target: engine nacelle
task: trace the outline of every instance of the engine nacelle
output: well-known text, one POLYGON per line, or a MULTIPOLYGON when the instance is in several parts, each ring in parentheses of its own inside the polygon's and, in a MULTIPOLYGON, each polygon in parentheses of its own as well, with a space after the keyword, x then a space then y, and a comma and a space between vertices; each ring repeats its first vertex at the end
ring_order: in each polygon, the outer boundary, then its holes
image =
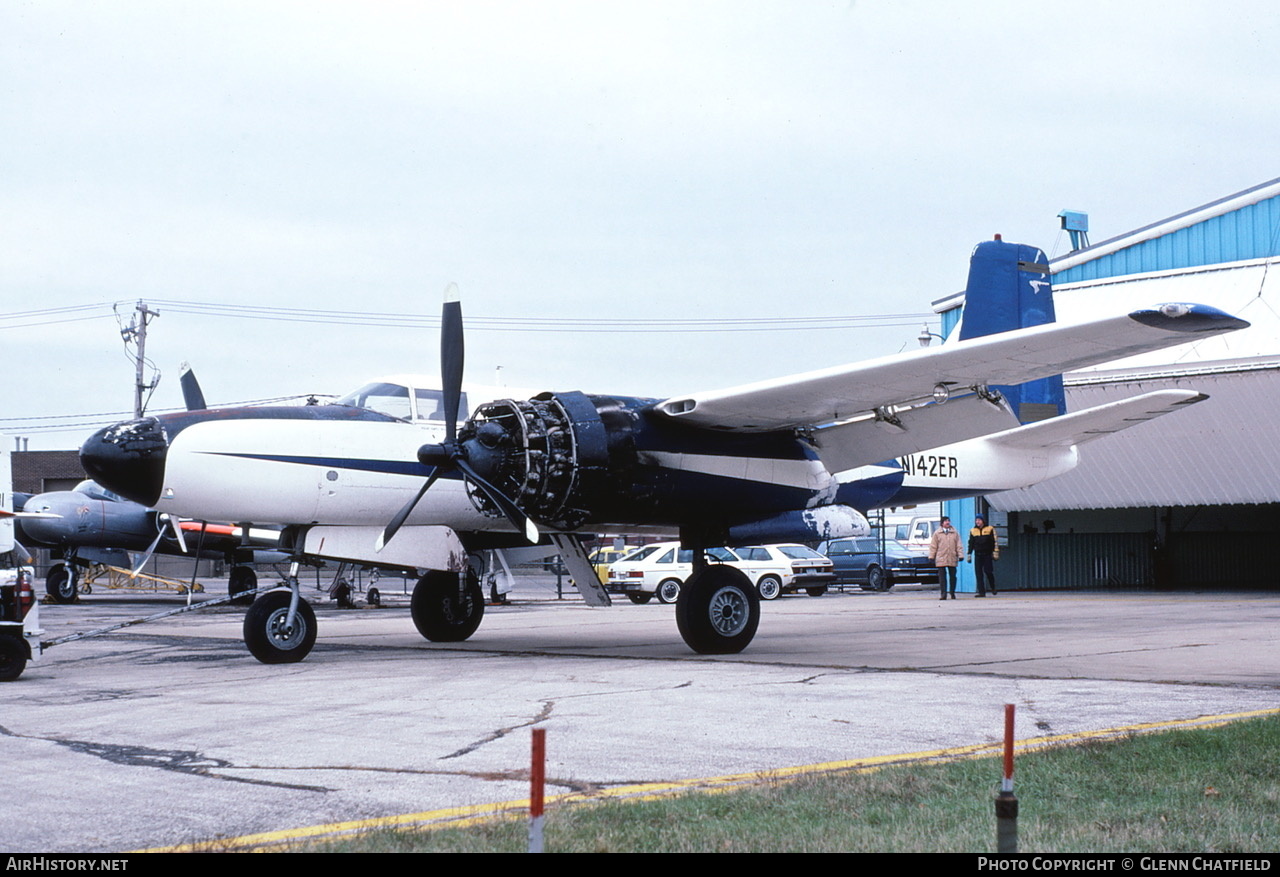
POLYGON ((786 542, 816 542, 842 538, 866 536, 871 533, 871 526, 865 515, 849 506, 839 505, 829 505, 810 509, 791 511, 756 521, 728 527, 728 545, 764 544, 786 542))
MULTIPOLYGON (((529 400, 499 400, 480 406, 459 432, 458 441, 464 446, 469 463, 488 481, 516 503, 529 517, 559 529, 574 529, 592 517, 595 503, 608 484, 610 459, 608 430, 591 398, 577 391, 562 393, 543 393, 529 400)), ((469 496, 477 509, 497 517, 502 512, 481 492, 468 483, 469 496)))

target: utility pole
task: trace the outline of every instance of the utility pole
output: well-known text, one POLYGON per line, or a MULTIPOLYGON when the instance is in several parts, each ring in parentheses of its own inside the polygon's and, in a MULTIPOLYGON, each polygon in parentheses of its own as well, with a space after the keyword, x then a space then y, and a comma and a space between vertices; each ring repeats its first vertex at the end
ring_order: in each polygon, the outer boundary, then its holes
POLYGON ((155 389, 157 381, 144 383, 143 376, 147 327, 151 318, 159 316, 159 312, 150 310, 144 302, 139 300, 135 308, 136 314, 128 327, 121 329, 121 334, 126 344, 132 340, 136 340, 138 349, 135 359, 136 371, 134 401, 134 419, 143 417, 143 392, 155 389))

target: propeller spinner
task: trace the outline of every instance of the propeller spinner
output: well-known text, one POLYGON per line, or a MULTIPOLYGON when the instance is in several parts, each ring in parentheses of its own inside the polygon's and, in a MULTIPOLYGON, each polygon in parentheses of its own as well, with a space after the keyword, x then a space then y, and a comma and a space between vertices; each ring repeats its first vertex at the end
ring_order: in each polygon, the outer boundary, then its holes
MULTIPOLYGON (((452 470, 460 472, 468 483, 490 501, 531 544, 538 541, 539 533, 535 524, 511 499, 477 472, 471 461, 467 443, 457 441, 457 419, 460 408, 464 362, 464 330, 457 284, 451 282, 446 290, 442 314, 441 339, 441 361, 442 389, 445 414, 445 440, 438 444, 425 444, 418 449, 418 461, 433 470, 417 493, 390 521, 376 542, 376 550, 380 552, 404 524, 418 503, 442 473, 452 470)), ((483 445, 487 437, 481 433, 477 438, 483 445)))

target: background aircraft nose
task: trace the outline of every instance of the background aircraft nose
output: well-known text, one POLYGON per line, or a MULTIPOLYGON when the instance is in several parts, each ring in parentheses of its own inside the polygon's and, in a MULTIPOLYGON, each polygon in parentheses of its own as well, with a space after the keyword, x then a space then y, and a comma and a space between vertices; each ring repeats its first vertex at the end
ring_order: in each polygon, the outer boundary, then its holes
POLYGON ((163 483, 165 461, 168 442, 163 426, 153 417, 119 423, 96 432, 81 446, 80 459, 85 472, 97 483, 126 498, 150 507, 158 503, 163 483))
POLYGON ((66 534, 74 529, 74 509, 68 517, 68 510, 63 508, 48 494, 39 494, 28 499, 22 509, 26 512, 41 512, 62 515, 62 518, 30 518, 20 519, 17 523, 29 547, 31 542, 42 545, 53 544, 61 544, 66 534))

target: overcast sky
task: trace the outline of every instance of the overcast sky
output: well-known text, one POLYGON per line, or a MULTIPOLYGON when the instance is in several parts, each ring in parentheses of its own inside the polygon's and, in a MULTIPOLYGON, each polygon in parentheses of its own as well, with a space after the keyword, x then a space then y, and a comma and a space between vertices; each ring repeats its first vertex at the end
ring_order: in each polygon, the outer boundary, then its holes
MULTIPOLYGON (((458 282, 468 318, 768 319, 928 312, 930 301, 963 287, 971 246, 995 233, 1060 254, 1069 248, 1055 216, 1063 207, 1089 212, 1095 242, 1277 176, 1280 19, 1269 2, 1213 2, 653 2, 22 2, 0 2, 0 160, 4 313, 141 300, 437 315, 445 285, 458 282)), ((529 386, 661 396, 719 387, 889 353, 915 343, 918 321, 888 328, 692 333, 503 331, 473 326, 467 337, 469 379, 529 386)), ((191 360, 212 403, 351 389, 378 373, 438 371, 438 337, 432 328, 356 327, 192 314, 157 304, 147 352, 164 374, 152 407, 178 406, 178 363, 191 360)), ((0 418, 45 417, 130 410, 134 377, 108 306, 75 323, 7 318, 0 418)), ((32 436, 32 447, 78 447, 88 428, 32 436)))

